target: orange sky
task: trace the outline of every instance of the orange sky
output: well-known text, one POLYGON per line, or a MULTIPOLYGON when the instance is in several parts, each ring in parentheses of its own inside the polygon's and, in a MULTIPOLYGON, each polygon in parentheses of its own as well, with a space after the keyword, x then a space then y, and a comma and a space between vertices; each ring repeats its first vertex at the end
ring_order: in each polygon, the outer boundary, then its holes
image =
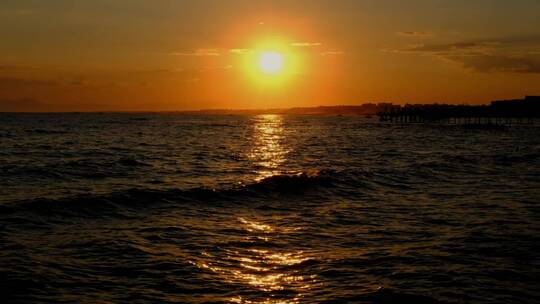
POLYGON ((533 0, 504 1, 500 0, 419 0, 407 1, 389 0, 295 1, 187 0, 79 1, 57 0, 47 1, 5 0, 0 8, 0 111, 99 111, 122 110, 187 110, 207 108, 265 108, 349 104, 384 101, 420 103, 432 102, 481 103, 500 98, 516 98, 525 95, 540 95, 540 2, 533 0), (264 43, 278 45, 285 59, 282 80, 269 84, 256 75, 256 62, 250 59, 264 43))

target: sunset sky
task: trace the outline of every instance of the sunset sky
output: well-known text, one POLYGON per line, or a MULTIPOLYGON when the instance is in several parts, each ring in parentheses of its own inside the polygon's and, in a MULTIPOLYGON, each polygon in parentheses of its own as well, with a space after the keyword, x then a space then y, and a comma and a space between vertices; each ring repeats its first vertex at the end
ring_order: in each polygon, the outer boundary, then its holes
POLYGON ((287 0, 281 1, 225 0, 100 0, 88 1, 54 0, 49 1, 3 0, 0 4, 0 111, 99 111, 122 110, 187 110, 209 108, 270 108, 346 104, 387 101, 417 103, 439 102, 458 103, 486 103, 493 99, 540 95, 540 1, 534 0, 364 0, 287 0))

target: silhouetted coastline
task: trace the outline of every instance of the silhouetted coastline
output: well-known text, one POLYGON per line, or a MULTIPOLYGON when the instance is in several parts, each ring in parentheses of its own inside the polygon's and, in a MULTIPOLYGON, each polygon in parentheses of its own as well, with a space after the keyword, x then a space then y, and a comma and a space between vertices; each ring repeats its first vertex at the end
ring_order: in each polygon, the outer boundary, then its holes
POLYGON ((183 111, 175 112, 173 113, 200 115, 250 115, 273 114, 308 115, 375 115, 388 107, 391 103, 367 103, 359 105, 346 105, 328 106, 306 107, 282 108, 260 109, 206 109, 191 111, 183 111))
POLYGON ((403 106, 397 105, 390 105, 378 114, 380 121, 386 122, 407 123, 428 123, 433 122, 453 124, 472 125, 499 125, 522 124, 534 124, 540 117, 540 96, 527 96, 523 99, 501 100, 494 101, 489 105, 460 105, 438 104, 407 104, 403 106))
POLYGON ((523 99, 499 100, 493 101, 488 105, 471 105, 441 104, 437 103, 427 104, 410 104, 400 105, 389 102, 367 103, 360 105, 349 105, 305 107, 266 109, 207 109, 192 111, 181 111, 173 113, 196 115, 258 115, 262 114, 299 115, 349 115, 378 116, 381 122, 404 123, 442 123, 468 125, 484 125, 534 124, 540 117, 540 96, 527 96, 523 99))

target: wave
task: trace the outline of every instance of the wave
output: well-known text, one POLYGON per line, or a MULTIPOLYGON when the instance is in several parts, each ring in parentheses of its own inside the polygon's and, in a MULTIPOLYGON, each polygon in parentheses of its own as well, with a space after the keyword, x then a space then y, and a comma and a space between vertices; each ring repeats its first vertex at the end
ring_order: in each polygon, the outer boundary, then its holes
POLYGON ((385 288, 380 288, 374 292, 369 293, 365 294, 346 296, 335 299, 336 302, 344 302, 351 303, 349 302, 380 303, 406 303, 429 304, 441 304, 446 303, 430 296, 403 292, 397 289, 385 288))
POLYGON ((503 165, 510 165, 523 163, 530 164, 531 162, 535 162, 540 160, 540 151, 522 152, 520 154, 519 150, 518 152, 510 154, 504 155, 497 155, 494 157, 495 163, 503 165))
MULTIPOLYGON (((103 179, 111 177, 121 177, 134 172, 143 168, 151 168, 152 164, 143 161, 132 157, 124 157, 113 160, 102 161, 90 157, 86 157, 58 163, 52 163, 39 166, 26 166, 8 165, 0 166, 0 176, 15 178, 25 178, 63 180, 68 180, 72 178, 103 179)), ((56 152, 56 156, 72 157, 72 154, 61 152, 56 152)))
POLYGON ((265 178, 258 182, 247 186, 246 188, 258 191, 273 191, 281 193, 290 192, 296 192, 318 186, 328 186, 332 184, 332 174, 336 174, 336 171, 330 171, 322 170, 324 171, 302 172, 294 174, 281 174, 275 175, 265 178))
POLYGON ((4 131, 0 131, 0 138, 12 138, 15 136, 10 132, 4 131))
MULTIPOLYGON (((308 199, 313 202, 320 202, 342 196, 352 197, 369 196, 373 193, 377 193, 382 189, 404 191, 413 191, 414 179, 433 180, 432 173, 421 177, 418 172, 399 172, 400 178, 392 177, 384 171, 376 172, 352 170, 321 170, 316 171, 290 172, 271 176, 252 183, 242 184, 230 184, 218 188, 198 187, 184 189, 176 188, 164 188, 158 183, 154 183, 155 186, 143 186, 107 193, 91 193, 60 198, 39 198, 7 202, 0 206, 0 218, 4 218, 19 214, 33 214, 46 217, 56 217, 61 220, 65 217, 79 217, 98 218, 111 217, 128 218, 136 214, 145 214, 144 209, 149 211, 153 208, 175 208, 181 205, 208 205, 221 206, 246 204, 254 208, 270 208, 269 202, 275 200, 291 202, 290 206, 294 206, 294 201, 308 199)), ((287 204, 278 208, 288 209, 287 204)), ((387 169, 395 173, 396 169, 387 169)), ((133 163, 134 167, 142 164, 133 163)))
POLYGON ((248 202, 254 198, 277 196, 291 196, 297 194, 304 194, 309 191, 319 189, 323 187, 333 187, 335 179, 339 176, 341 172, 331 171, 318 171, 316 172, 304 172, 292 174, 282 174, 269 177, 254 183, 226 188, 218 189, 211 189, 203 187, 198 187, 184 190, 180 189, 173 189, 161 190, 145 188, 133 188, 128 190, 101 195, 97 194, 81 195, 59 199, 41 198, 16 202, 0 205, 0 217, 23 213, 34 213, 38 215, 52 216, 115 217, 129 216, 129 211, 135 208, 150 208, 157 205, 163 206, 169 204, 176 205, 184 203, 231 203, 248 202))
POLYGON ((58 130, 42 129, 26 129, 25 132, 28 133, 32 134, 51 135, 62 134, 66 134, 69 132, 65 131, 58 130))

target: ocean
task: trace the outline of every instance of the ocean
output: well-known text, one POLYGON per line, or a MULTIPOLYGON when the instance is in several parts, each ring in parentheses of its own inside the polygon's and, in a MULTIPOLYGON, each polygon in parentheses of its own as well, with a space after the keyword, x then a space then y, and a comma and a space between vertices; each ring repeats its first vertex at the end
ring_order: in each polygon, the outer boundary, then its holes
POLYGON ((229 115, 218 116, 140 113, 1 114, 0 121, 0 284, 2 303, 481 303, 540 303, 540 126, 512 126, 502 129, 473 129, 460 126, 429 124, 387 124, 359 116, 229 115))

